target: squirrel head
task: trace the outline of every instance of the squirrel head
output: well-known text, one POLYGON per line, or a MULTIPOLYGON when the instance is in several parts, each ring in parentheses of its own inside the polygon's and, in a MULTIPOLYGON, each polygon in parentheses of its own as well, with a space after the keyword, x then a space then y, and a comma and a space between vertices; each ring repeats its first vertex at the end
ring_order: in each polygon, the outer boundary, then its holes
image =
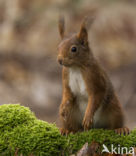
MULTIPOLYGON (((59 32, 62 40, 58 47, 58 58, 57 56, 58 62, 62 65, 63 65, 67 67, 76 66, 81 66, 86 64, 88 59, 89 59, 90 55, 90 50, 88 42, 88 34, 87 30, 86 25, 87 18, 85 18, 81 24, 80 29, 78 33, 72 34, 68 36, 65 35, 65 26, 64 17, 60 17, 59 20, 59 32)), ((91 20, 91 24, 92 22, 94 20, 91 20)))

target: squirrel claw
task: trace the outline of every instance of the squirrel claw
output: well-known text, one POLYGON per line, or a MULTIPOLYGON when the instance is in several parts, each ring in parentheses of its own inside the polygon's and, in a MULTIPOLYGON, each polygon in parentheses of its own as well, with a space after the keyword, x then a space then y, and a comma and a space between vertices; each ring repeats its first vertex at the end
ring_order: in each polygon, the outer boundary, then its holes
POLYGON ((64 128, 60 128, 60 131, 61 135, 65 136, 63 135, 68 136, 68 134, 74 134, 75 132, 74 131, 70 131, 64 128))
POLYGON ((69 132, 67 129, 61 128, 60 127, 60 131, 61 135, 66 135, 67 136, 69 132))
POLYGON ((115 133, 120 134, 118 135, 124 134, 122 135, 126 135, 130 134, 130 130, 126 127, 122 127, 124 128, 119 128, 115 129, 115 133))
POLYGON ((62 128, 60 128, 60 131, 61 135, 64 135, 62 136, 66 135, 66 136, 71 132, 66 129, 62 128))

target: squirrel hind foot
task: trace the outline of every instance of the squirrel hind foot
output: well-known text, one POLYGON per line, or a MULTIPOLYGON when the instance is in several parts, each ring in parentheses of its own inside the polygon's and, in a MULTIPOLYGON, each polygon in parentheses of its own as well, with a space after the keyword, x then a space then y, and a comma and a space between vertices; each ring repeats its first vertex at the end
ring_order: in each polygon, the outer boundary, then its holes
POLYGON ((120 135, 123 135, 121 134, 125 135, 129 135, 130 133, 130 132, 129 128, 125 127, 121 128, 118 128, 114 130, 115 132, 116 133, 120 135))

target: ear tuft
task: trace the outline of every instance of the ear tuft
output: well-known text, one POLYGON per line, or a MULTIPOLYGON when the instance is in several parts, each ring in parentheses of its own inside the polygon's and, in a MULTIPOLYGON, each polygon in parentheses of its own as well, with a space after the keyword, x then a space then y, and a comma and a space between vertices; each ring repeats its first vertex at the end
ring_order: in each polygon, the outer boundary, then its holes
POLYGON ((95 16, 91 16, 91 17, 86 16, 83 21, 83 22, 87 29, 91 28, 90 27, 93 23, 96 17, 95 16))
POLYGON ((60 15, 58 24, 59 30, 59 32, 62 39, 64 38, 65 28, 65 23, 64 18, 65 17, 61 16, 60 15))

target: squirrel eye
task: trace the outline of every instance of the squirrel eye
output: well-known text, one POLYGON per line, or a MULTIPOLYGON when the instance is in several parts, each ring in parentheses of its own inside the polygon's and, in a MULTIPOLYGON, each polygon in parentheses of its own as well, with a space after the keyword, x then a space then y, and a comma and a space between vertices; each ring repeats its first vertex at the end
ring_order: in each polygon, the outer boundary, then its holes
POLYGON ((74 45, 71 49, 71 52, 76 52, 77 50, 77 49, 74 45))

